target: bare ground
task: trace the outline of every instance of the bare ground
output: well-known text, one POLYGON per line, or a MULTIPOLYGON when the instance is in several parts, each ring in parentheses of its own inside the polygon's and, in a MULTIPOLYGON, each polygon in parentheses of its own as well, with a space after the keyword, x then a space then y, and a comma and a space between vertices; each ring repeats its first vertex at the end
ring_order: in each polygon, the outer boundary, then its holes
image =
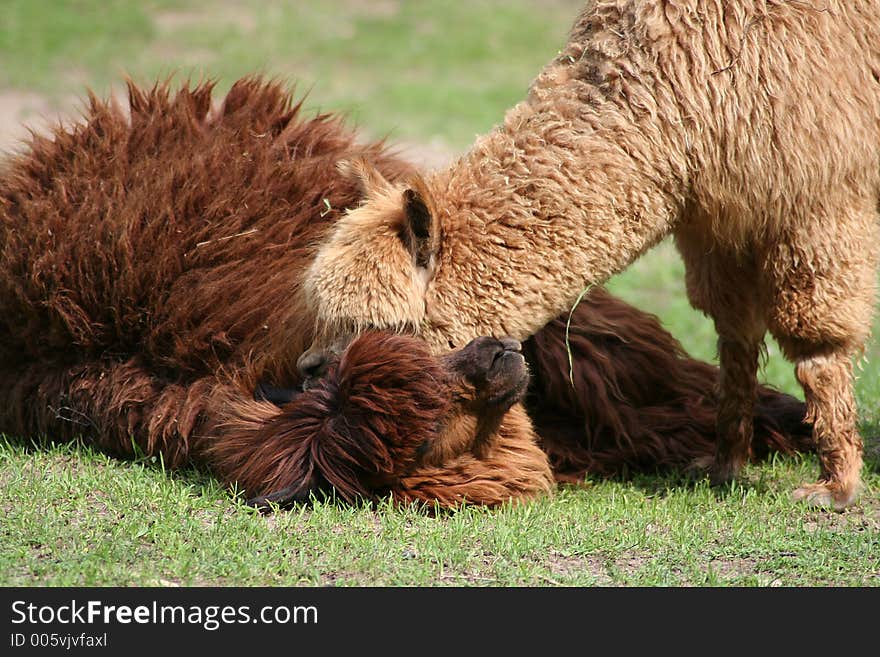
MULTIPOLYGON (((13 90, 0 90, 0 155, 21 149, 29 136, 29 129, 42 134, 59 122, 68 122, 77 120, 82 103, 78 98, 71 98, 57 106, 41 95, 32 92, 13 90)), ((426 144, 407 142, 394 142, 394 149, 399 154, 424 170, 439 168, 449 163, 455 154, 448 145, 439 140, 434 140, 426 144)))
POLYGON ((58 120, 58 116, 47 99, 37 94, 25 91, 7 90, 0 90, 0 152, 6 152, 17 149, 28 136, 28 128, 40 131, 44 131, 50 125, 58 120))

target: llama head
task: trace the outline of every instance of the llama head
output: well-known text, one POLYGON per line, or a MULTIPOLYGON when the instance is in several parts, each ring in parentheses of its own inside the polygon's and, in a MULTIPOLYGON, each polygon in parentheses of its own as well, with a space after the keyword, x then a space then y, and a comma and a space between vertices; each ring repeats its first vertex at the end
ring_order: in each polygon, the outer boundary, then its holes
POLYGON ((291 394, 247 441, 266 446, 267 454, 259 454, 259 467, 273 466, 245 488, 261 491, 253 503, 304 501, 312 492, 332 491, 347 501, 369 498, 388 490, 420 465, 437 465, 469 450, 477 452, 491 442, 506 413, 525 393, 529 375, 518 341, 482 337, 443 357, 434 357, 421 340, 386 332, 368 332, 355 339, 342 354, 328 357, 328 368, 299 394, 291 394))
POLYGON ((304 286, 309 306, 316 314, 316 337, 311 352, 323 352, 335 343, 340 347, 347 343, 351 337, 369 329, 388 330, 401 333, 418 333, 426 314, 425 296, 429 284, 435 273, 440 237, 440 228, 432 198, 422 178, 416 176, 403 183, 392 184, 374 167, 363 159, 340 162, 339 171, 355 181, 361 191, 363 202, 340 219, 320 248, 305 277, 304 286))

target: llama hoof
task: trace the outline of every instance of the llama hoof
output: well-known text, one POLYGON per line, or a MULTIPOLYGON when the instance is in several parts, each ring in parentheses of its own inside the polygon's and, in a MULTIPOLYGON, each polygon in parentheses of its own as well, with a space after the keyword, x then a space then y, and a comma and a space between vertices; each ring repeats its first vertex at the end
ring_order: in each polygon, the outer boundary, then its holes
POLYGON ((694 458, 685 468, 683 473, 686 478, 693 481, 697 481, 703 479, 711 470, 714 459, 710 456, 694 458))
POLYGON ((720 460, 716 458, 709 470, 710 481, 713 486, 722 486, 727 484, 734 480, 740 472, 742 464, 739 460, 720 460))
POLYGON ((839 484, 831 482, 821 482, 810 484, 805 484, 796 489, 793 494, 793 500, 798 501, 804 501, 807 505, 823 508, 828 508, 838 511, 842 511, 853 504, 857 496, 856 489, 847 490, 839 484))
POLYGON ((709 477, 711 485, 716 487, 725 486, 734 480, 734 475, 729 472, 719 472, 712 469, 709 473, 709 477))

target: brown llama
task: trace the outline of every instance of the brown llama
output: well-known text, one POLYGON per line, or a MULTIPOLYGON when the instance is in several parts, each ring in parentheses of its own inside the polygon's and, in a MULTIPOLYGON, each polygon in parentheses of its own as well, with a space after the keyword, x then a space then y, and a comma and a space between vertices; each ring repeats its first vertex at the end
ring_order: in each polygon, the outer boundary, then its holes
MULTIPOLYGON (((299 300, 300 280, 320 240, 345 207, 358 203, 360 190, 336 170, 341 157, 365 157, 392 178, 410 172, 410 166, 376 143, 361 144, 337 117, 323 115, 305 120, 280 85, 247 78, 234 85, 218 109, 211 111, 212 84, 181 88, 173 97, 165 84, 146 91, 130 85, 130 117, 115 104, 92 97, 85 121, 33 139, 26 151, 7 159, 0 174, 0 381, 0 431, 20 435, 42 434, 61 441, 82 435, 111 453, 160 455, 171 469, 192 461, 204 462, 225 482, 238 483, 251 498, 287 491, 293 500, 331 484, 344 499, 387 491, 404 500, 493 504, 548 492, 554 479, 523 410, 483 400, 461 371, 462 359, 476 349, 461 349, 458 360, 430 357, 423 341, 379 334, 349 347, 336 369, 282 406, 253 399, 258 384, 297 387, 296 358, 311 338, 312 317, 299 300), (472 429, 484 426, 482 458, 469 457, 472 429)), ((511 384, 519 391, 526 371, 524 363, 511 384)))
POLYGON ((878 247, 877 224, 880 187, 880 3, 873 0, 830 0, 821 4, 767 0, 722 3, 705 0, 595 0, 578 15, 563 50, 536 78, 526 99, 509 110, 503 122, 447 168, 414 181, 389 183, 361 161, 347 167, 365 185, 367 202, 340 220, 316 257, 305 285, 321 326, 315 348, 366 328, 412 326, 439 354, 479 335, 509 335, 523 341, 571 306, 584 289, 620 271, 663 238, 672 234, 685 263, 690 303, 713 318, 719 338, 718 443, 710 470, 714 482, 727 482, 750 456, 759 352, 767 330, 776 338, 803 388, 821 463, 819 482, 798 487, 795 498, 840 509, 853 503, 859 490, 862 454, 852 382, 852 358, 863 349, 873 310, 878 247), (395 241, 391 226, 417 235, 416 242, 395 241), (351 278, 368 269, 376 276, 351 278))
MULTIPOLYGON (((344 500, 389 493, 399 499, 457 504, 464 500, 491 505, 547 492, 552 481, 547 455, 537 447, 533 426, 520 404, 526 374, 514 343, 479 337, 442 358, 430 354, 425 341, 385 334, 367 334, 325 364, 319 376, 302 379, 294 363, 313 337, 314 314, 300 288, 319 247, 345 210, 360 203, 363 184, 337 170, 340 159, 369 162, 369 171, 395 182, 416 174, 378 143, 362 143, 332 115, 305 119, 280 85, 247 78, 235 84, 217 109, 211 110, 211 84, 182 88, 173 96, 163 84, 146 91, 130 85, 130 117, 113 103, 92 98, 85 120, 46 137, 35 136, 27 150, 5 161, 0 178, 0 430, 20 435, 44 434, 63 441, 83 434, 100 447, 125 456, 136 448, 175 468, 194 459, 205 463, 225 482, 240 484, 248 496, 279 501, 304 499, 311 491, 333 488, 344 500), (514 362, 500 379, 495 368, 514 362)), ((551 324, 523 347, 535 372, 528 397, 545 448, 563 480, 636 468, 688 467, 714 451, 714 398, 706 393, 717 378, 717 369, 690 359, 654 318, 597 289, 573 315, 570 330, 577 392, 569 395, 562 319, 551 324)), ((801 402, 765 389, 766 405, 756 408, 756 449, 809 450, 801 402)), ((394 237, 416 245, 421 233, 403 230, 394 237)))

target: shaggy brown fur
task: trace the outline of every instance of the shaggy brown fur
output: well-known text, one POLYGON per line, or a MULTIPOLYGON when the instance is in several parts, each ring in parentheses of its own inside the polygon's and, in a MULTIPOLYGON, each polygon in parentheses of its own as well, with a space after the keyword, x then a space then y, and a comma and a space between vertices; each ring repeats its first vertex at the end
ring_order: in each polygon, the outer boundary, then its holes
POLYGON ((527 373, 522 355, 507 351, 499 340, 481 338, 442 360, 432 356, 424 342, 404 336, 368 333, 354 341, 317 382, 279 409, 269 403, 244 399, 239 390, 230 387, 228 396, 215 397, 212 411, 221 418, 203 448, 205 458, 224 480, 235 481, 249 492, 260 491, 257 503, 303 501, 313 492, 334 492, 347 501, 387 494, 405 502, 418 501, 451 506, 467 501, 491 506, 548 492, 554 481, 545 455, 532 439, 528 419, 518 412, 506 412, 523 395, 527 373), (475 450, 476 426, 490 416, 495 420, 475 450), (490 391, 502 390, 509 398, 499 404, 490 391), (488 378, 492 386, 480 385, 488 378))
MULTIPOLYGON (((567 318, 557 318, 522 345, 533 377, 525 404, 558 481, 577 481, 587 474, 603 476, 668 469, 698 472, 711 461, 716 446, 715 429, 718 368, 691 358, 655 318, 636 309, 597 287, 581 301, 568 325, 568 348, 566 344, 567 318)), ((803 423, 804 407, 803 403, 759 385, 752 453, 754 459, 764 458, 770 450, 785 453, 814 450, 809 426, 803 423)))
POLYGON ((306 286, 322 327, 318 340, 365 327, 412 326, 441 353, 482 334, 527 338, 571 305, 585 287, 605 280, 671 233, 686 263, 689 298, 716 321, 721 365, 718 417, 719 445, 712 469, 715 481, 727 481, 750 455, 759 348, 767 329, 777 339, 803 387, 820 454, 820 481, 797 490, 796 497, 841 509, 856 499, 862 460, 851 381, 852 357, 863 348, 873 308, 878 250, 877 213, 880 184, 880 4, 872 0, 831 0, 822 3, 764 0, 723 3, 704 0, 599 0, 588 4, 574 24, 564 49, 537 77, 526 100, 509 110, 503 122, 448 168, 410 185, 393 185, 369 174, 369 201, 343 219, 317 255, 306 286), (392 256, 391 231, 409 223, 423 227, 420 252, 400 245, 392 256), (353 273, 367 269, 378 273, 350 284, 353 273))
POLYGON ((28 150, 7 162, 0 183, 0 361, 4 370, 2 389, 12 403, 0 403, 0 423, 28 433, 46 431, 46 420, 15 424, 44 377, 42 368, 67 372, 77 380, 58 389, 71 389, 106 371, 118 371, 118 385, 109 386, 108 417, 118 417, 117 435, 132 431, 143 451, 168 451, 173 466, 184 458, 192 425, 178 426, 181 418, 197 418, 205 395, 186 393, 210 385, 218 372, 236 373, 256 359, 253 369, 266 380, 289 383, 298 377, 293 364, 310 337, 314 319, 300 299, 300 275, 318 244, 346 206, 356 205, 361 193, 335 170, 339 158, 358 152, 394 178, 409 170, 405 163, 385 153, 381 144, 357 144, 354 134, 329 115, 304 120, 281 86, 247 79, 235 84, 216 111, 210 112, 211 84, 181 89, 172 98, 166 85, 146 91, 130 86, 131 120, 115 105, 92 98, 86 121, 69 130, 59 128, 51 138, 35 137, 28 150), (125 413, 131 403, 155 397, 150 426, 125 413), (30 384, 21 371, 38 368, 30 384))
MULTIPOLYGON (((389 492, 400 499, 495 504, 548 491, 552 475, 523 408, 511 405, 525 391, 524 369, 495 377, 496 356, 517 360, 515 345, 483 337, 439 360, 428 355, 424 341, 370 334, 355 343, 302 393, 277 406, 251 397, 258 382, 291 390, 301 383, 293 363, 312 336, 313 315, 300 290, 303 274, 345 207, 355 207, 367 186, 413 174, 378 144, 357 144, 353 134, 328 115, 305 120, 280 86, 248 78, 235 84, 217 110, 210 111, 211 86, 185 87, 172 96, 162 84, 149 92, 131 86, 131 120, 119 107, 92 98, 86 121, 47 138, 35 137, 28 150, 4 164, 0 192, 0 430, 21 435, 45 434, 61 440, 83 434, 114 453, 162 455, 169 468, 197 459, 205 462, 226 482, 238 482, 248 494, 287 501, 330 486, 346 499, 389 492), (341 158, 371 163, 353 180, 336 169, 341 158)), ((556 426, 546 423, 548 452, 569 451, 564 474, 617 471, 621 466, 685 465, 712 452, 714 430, 706 421, 716 402, 703 394, 717 374, 713 368, 686 358, 654 319, 598 291, 572 318, 577 372, 600 372, 603 379, 566 398, 567 370, 557 366, 567 356, 556 322, 528 348, 536 369, 533 412, 555 416, 556 426), (697 420, 682 426, 680 407, 703 409, 697 420), (623 344, 606 340, 595 327, 624 335, 623 344), (593 437, 601 434, 620 449, 599 448, 593 437), (556 425, 565 427, 572 442, 564 444, 556 425), (646 359, 666 363, 666 367, 644 368, 646 359), (683 448, 682 435, 702 438, 683 448)), ((419 223, 435 213, 415 205, 408 222, 392 233, 388 253, 426 253, 434 249, 419 223)), ((808 427, 775 409, 760 409, 760 426, 786 422, 781 442, 769 431, 761 437, 783 450, 796 449, 808 427)), ((783 407, 804 408, 794 399, 766 392, 783 407)))

